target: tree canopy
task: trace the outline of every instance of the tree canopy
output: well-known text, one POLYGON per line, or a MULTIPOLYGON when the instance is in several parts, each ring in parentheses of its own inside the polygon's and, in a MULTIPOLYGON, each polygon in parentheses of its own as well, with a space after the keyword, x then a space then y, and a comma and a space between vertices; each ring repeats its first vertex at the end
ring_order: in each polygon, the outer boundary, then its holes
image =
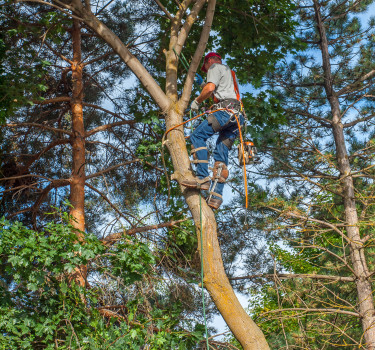
POLYGON ((373 1, 323 1, 197 0, 89 1, 4 1, 1 5, 0 70, 1 166, 0 303, 0 344, 5 348, 46 349, 203 349, 208 345, 215 349, 335 349, 339 347, 375 349, 374 308, 372 293, 373 120, 372 101, 374 22, 364 17, 373 1), (236 150, 232 149, 229 185, 234 195, 219 211, 212 212, 198 192, 179 185, 183 179, 193 178, 188 153, 189 124, 177 126, 189 118, 188 103, 199 90, 192 82, 206 51, 217 50, 244 86, 243 100, 249 121, 244 137, 253 138, 259 149, 263 163, 248 167, 249 210, 245 211, 241 169, 236 166, 236 150), (225 337, 217 337, 213 316, 221 313, 231 332, 225 337), (238 292, 247 296, 251 307, 246 311, 238 300, 238 292), (203 296, 209 325, 207 337, 202 307, 203 296), (202 296, 199 282, 202 265, 205 291, 202 296), (180 62, 186 57, 189 67, 180 62))

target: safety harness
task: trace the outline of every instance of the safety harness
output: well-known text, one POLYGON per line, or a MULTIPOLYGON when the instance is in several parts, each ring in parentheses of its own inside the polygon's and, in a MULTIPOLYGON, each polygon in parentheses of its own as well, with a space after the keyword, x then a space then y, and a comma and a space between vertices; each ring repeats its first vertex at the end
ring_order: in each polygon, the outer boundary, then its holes
MULTIPOLYGON (((164 146, 165 139, 168 133, 174 129, 200 117, 207 114, 207 120, 211 125, 215 132, 225 129, 229 123, 236 121, 238 126, 240 139, 240 143, 238 146, 238 155, 240 166, 243 166, 243 177, 245 190, 246 204, 246 210, 248 207, 248 195, 246 169, 246 164, 259 163, 259 157, 255 157, 257 150, 252 142, 243 140, 240 121, 238 116, 241 112, 245 119, 245 131, 246 129, 246 114, 241 100, 235 72, 232 69, 231 71, 236 99, 228 99, 221 101, 214 96, 213 95, 215 104, 208 110, 181 123, 172 127, 164 133, 162 143, 164 146), (231 115, 231 116, 226 124, 222 126, 220 124, 213 115, 216 111, 225 111, 231 115)), ((215 162, 223 164, 218 167, 211 179, 209 176, 203 179, 198 179, 199 188, 210 180, 212 180, 212 184, 209 190, 209 195, 208 200, 214 195, 220 198, 223 197, 214 191, 218 182, 225 182, 225 181, 229 174, 228 170, 225 164, 221 162, 215 162), (227 174, 225 178, 221 176, 224 165, 227 174)), ((201 147, 196 149, 192 149, 191 154, 194 159, 190 161, 193 164, 204 163, 208 163, 208 160, 199 160, 195 153, 200 150, 207 149, 207 147, 201 147)), ((231 139, 220 140, 230 149, 235 141, 231 139)), ((188 66, 187 62, 182 61, 184 66, 188 71, 188 66)), ((174 50, 175 54, 180 58, 183 56, 181 52, 181 56, 174 50)), ((201 187, 204 191, 206 188, 201 187)))
MULTIPOLYGON (((227 99, 220 101, 214 96, 214 109, 222 109, 231 115, 227 122, 222 126, 215 117, 212 112, 207 116, 207 120, 215 132, 218 132, 225 129, 232 123, 237 122, 239 132, 241 135, 241 125, 237 116, 242 112, 246 118, 243 107, 236 78, 235 72, 232 69, 231 72, 236 99, 227 99)), ((221 199, 222 199, 222 195, 218 194, 215 190, 218 183, 225 183, 229 175, 228 167, 222 162, 215 162, 214 167, 209 169, 213 171, 212 184, 209 190, 209 195, 206 201, 210 201, 213 195, 221 199)), ((233 145, 235 139, 225 138, 219 140, 230 149, 233 145)), ((246 199, 247 197, 247 183, 245 183, 246 191, 246 199)), ((246 209, 247 207, 247 200, 246 201, 246 209)), ((218 136, 222 138, 222 135, 218 136)), ((242 141, 242 134, 241 139, 242 141)))

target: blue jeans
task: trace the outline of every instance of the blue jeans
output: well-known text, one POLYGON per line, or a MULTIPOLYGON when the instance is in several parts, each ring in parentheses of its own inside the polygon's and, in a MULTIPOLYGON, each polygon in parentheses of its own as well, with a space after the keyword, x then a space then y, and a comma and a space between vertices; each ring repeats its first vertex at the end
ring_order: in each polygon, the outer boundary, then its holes
MULTIPOLYGON (((228 165, 228 155, 229 149, 222 141, 226 139, 234 140, 239 135, 237 120, 233 117, 230 123, 222 130, 218 132, 218 137, 213 155, 215 161, 219 161, 228 165)), ((206 147, 206 141, 215 134, 215 131, 206 119, 195 129, 190 138, 194 148, 206 147)), ((223 126, 230 120, 232 115, 224 111, 219 111, 212 114, 214 116, 221 126, 223 126)), ((198 178, 202 179, 209 176, 208 167, 208 163, 197 163, 196 172, 198 178)), ((200 150, 195 153, 199 161, 208 159, 208 152, 206 149, 200 150)), ((215 192, 222 195, 224 187, 224 183, 220 183, 218 182, 215 189, 215 192)), ((240 113, 239 119, 241 126, 244 122, 244 118, 240 113)), ((213 196, 213 198, 219 198, 214 196, 213 196)))

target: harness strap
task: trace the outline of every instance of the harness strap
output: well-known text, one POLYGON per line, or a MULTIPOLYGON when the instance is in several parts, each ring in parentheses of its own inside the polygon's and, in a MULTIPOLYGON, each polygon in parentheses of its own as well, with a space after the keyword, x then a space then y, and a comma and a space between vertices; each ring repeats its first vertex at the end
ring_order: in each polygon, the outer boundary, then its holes
MULTIPOLYGON (((236 95, 236 100, 237 98, 238 102, 239 100, 242 106, 238 84, 236 78, 235 72, 232 70, 231 69, 232 80, 233 78, 234 91, 236 95)), ((219 103, 220 101, 214 94, 213 99, 215 104, 219 103)))
POLYGON ((212 195, 213 195, 222 199, 223 197, 223 196, 215 192, 211 191, 209 192, 210 196, 210 199, 212 195))
POLYGON ((233 81, 234 86, 234 90, 236 94, 236 97, 238 101, 241 101, 240 96, 239 89, 236 78, 235 72, 232 70, 231 69, 231 73, 233 81))
POLYGON ((208 159, 206 160, 199 160, 197 157, 197 156, 196 152, 202 150, 208 150, 207 147, 203 146, 203 147, 196 148, 192 148, 189 154, 193 156, 193 160, 189 161, 193 164, 202 163, 209 163, 208 159))
POLYGON ((199 177, 196 181, 197 183, 201 184, 205 183, 212 180, 211 179, 209 176, 206 177, 202 179, 199 179, 199 177))
POLYGON ((197 148, 192 148, 190 154, 192 155, 198 151, 203 150, 208 148, 206 147, 201 147, 197 148))
POLYGON ((230 150, 232 147, 235 141, 235 138, 224 137, 219 140, 230 150))
POLYGON ((201 163, 209 163, 209 161, 207 160, 200 160, 196 159, 198 160, 191 160, 190 162, 194 164, 201 163))

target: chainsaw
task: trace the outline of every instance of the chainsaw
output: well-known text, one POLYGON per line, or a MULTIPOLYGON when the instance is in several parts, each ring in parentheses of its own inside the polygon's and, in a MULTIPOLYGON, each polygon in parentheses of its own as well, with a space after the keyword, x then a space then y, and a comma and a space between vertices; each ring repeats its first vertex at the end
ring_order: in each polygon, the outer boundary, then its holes
POLYGON ((238 145, 238 157, 240 166, 252 164, 260 164, 260 158, 257 154, 257 148, 255 147, 253 142, 249 141, 244 141, 238 145))

